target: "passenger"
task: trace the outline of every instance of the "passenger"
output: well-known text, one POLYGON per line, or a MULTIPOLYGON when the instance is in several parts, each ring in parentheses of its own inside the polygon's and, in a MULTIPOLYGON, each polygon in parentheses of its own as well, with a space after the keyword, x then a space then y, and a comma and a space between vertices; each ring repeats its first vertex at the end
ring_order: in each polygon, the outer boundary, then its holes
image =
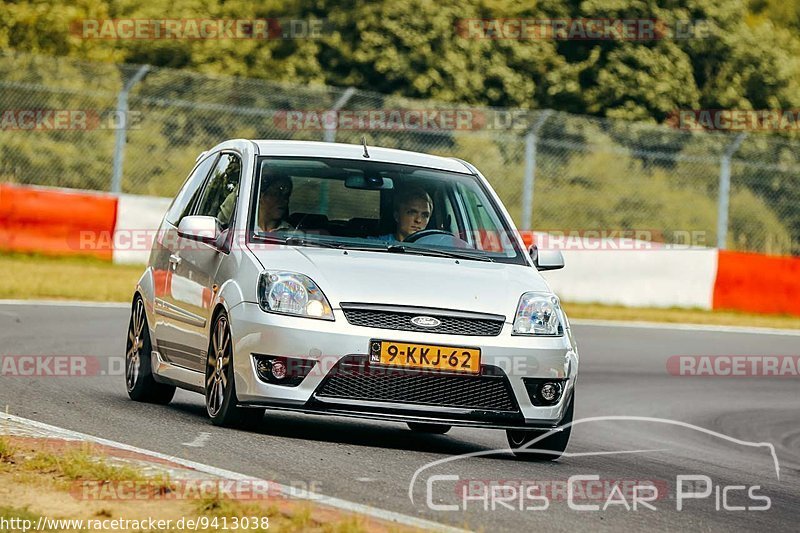
POLYGON ((433 211, 433 203, 431 197, 422 187, 412 186, 401 190, 396 193, 394 201, 394 218, 396 222, 396 229, 394 233, 379 236, 374 238, 385 242, 404 241, 409 235, 426 229, 433 211))
POLYGON ((289 212, 289 201, 293 187, 291 177, 285 174, 272 174, 262 176, 261 180, 260 197, 258 213, 258 219, 256 225, 256 231, 267 231, 290 230, 296 229, 286 219, 289 212))

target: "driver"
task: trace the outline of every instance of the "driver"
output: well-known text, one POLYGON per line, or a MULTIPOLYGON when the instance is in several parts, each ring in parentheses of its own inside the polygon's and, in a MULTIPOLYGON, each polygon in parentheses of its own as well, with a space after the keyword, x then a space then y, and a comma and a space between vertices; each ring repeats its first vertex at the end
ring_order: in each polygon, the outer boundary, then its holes
POLYGON ((394 234, 383 235, 376 238, 385 241, 402 241, 412 234, 426 229, 432 214, 433 204, 431 197, 422 187, 412 186, 398 191, 394 200, 394 216, 396 223, 396 230, 394 234))

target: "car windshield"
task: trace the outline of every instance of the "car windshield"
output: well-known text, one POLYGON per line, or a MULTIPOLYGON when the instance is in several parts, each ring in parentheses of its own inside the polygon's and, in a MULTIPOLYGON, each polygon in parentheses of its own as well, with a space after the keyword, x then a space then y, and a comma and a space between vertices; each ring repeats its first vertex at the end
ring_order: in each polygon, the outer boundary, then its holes
POLYGON ((248 232, 255 241, 275 242, 297 246, 313 246, 417 254, 470 260, 525 264, 523 256, 495 202, 490 198, 477 176, 434 169, 389 163, 328 158, 261 157, 258 161, 248 232))

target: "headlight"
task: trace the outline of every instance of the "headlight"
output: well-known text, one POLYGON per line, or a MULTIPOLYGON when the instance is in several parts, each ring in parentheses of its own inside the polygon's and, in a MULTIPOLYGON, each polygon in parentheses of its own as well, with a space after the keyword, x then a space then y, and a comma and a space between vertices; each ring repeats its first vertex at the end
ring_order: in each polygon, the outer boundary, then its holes
POLYGON ((331 307, 327 299, 315 282, 303 274, 281 271, 266 271, 260 276, 258 291, 259 304, 263 311, 328 320, 334 320, 331 307))
POLYGON ((551 294, 545 293, 529 292, 522 295, 518 305, 513 325, 512 335, 528 335, 563 336, 562 314, 558 298, 551 294))

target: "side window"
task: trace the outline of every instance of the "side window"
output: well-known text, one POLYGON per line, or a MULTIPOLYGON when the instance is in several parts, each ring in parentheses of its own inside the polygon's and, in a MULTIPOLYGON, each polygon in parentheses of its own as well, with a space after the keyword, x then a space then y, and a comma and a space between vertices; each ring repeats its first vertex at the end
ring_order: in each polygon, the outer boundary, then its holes
POLYGON ((217 218, 223 230, 228 228, 232 222, 239 190, 239 186, 241 175, 241 163, 238 157, 233 154, 223 153, 220 157, 209 178, 197 205, 196 215, 209 216, 217 218))
POLYGON ((465 204, 467 223, 471 226, 470 230, 475 238, 475 243, 477 248, 485 251, 492 251, 496 252, 503 251, 503 247, 501 243, 503 236, 501 231, 502 225, 490 213, 483 203, 486 199, 478 196, 474 190, 459 185, 458 188, 461 192, 461 196, 465 204))
POLYGON ((472 190, 459 185, 459 188, 467 210, 467 215, 473 230, 498 230, 499 224, 491 216, 483 204, 485 200, 481 198, 472 190))
POLYGON ((174 199, 166 214, 166 220, 172 224, 177 226, 181 219, 188 214, 188 211, 191 207, 192 201, 197 195, 198 190, 200 189, 216 159, 216 154, 205 159, 196 166, 194 170, 187 179, 179 192, 174 199))
POLYGON ((436 195, 436 206, 434 210, 434 214, 438 214, 439 219, 439 228, 457 235, 459 231, 456 216, 456 210, 452 203, 452 199, 450 195, 446 193, 445 189, 441 188, 436 195))

